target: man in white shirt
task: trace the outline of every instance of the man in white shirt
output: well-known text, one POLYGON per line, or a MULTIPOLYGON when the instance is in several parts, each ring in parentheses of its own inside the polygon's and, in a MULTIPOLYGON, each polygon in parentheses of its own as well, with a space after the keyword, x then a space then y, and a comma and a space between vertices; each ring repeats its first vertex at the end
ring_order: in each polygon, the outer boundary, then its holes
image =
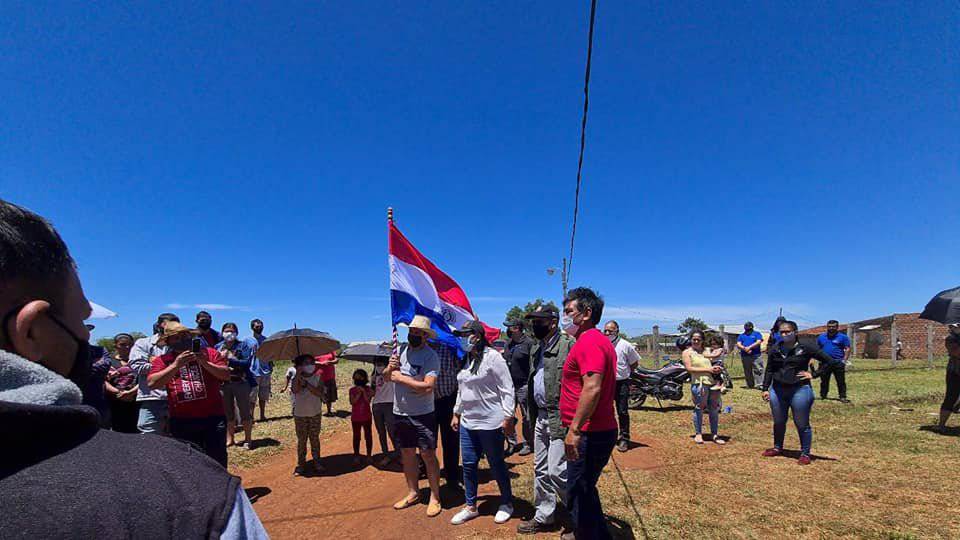
POLYGON ((159 346, 157 342, 163 330, 164 324, 171 321, 180 322, 179 317, 172 313, 161 313, 153 327, 154 334, 137 340, 132 347, 129 359, 129 366, 138 376, 138 392, 136 400, 140 405, 138 424, 139 431, 143 433, 151 433, 163 435, 167 433, 168 411, 167 390, 162 388, 151 390, 147 383, 147 377, 151 369, 151 359, 165 354, 168 349, 164 346, 159 346))
POLYGON ((630 434, 629 399, 630 375, 639 363, 640 356, 633 344, 627 340, 620 337, 620 330, 617 322, 612 320, 605 324, 603 332, 614 346, 617 356, 617 373, 616 378, 615 401, 618 416, 619 434, 617 448, 620 452, 626 452, 629 448, 630 434))

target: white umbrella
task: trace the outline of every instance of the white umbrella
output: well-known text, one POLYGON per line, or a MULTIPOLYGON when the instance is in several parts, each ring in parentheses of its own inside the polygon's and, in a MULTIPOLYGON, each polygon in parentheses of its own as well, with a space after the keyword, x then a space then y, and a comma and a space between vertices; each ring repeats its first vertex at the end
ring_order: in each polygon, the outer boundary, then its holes
POLYGON ((91 309, 91 316, 87 319, 105 319, 114 318, 118 317, 118 314, 100 305, 91 301, 89 302, 91 309))

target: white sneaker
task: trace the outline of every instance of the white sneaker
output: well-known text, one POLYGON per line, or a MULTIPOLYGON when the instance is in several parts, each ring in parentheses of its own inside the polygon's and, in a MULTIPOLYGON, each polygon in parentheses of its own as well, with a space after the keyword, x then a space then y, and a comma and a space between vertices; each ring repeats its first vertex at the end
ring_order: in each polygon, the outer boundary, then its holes
POLYGON ((512 504, 504 504, 499 507, 497 512, 495 516, 495 522, 499 524, 505 523, 511 518, 514 511, 512 504))
POLYGON ((451 524, 456 525, 460 525, 479 516, 479 512, 470 509, 465 507, 455 514, 451 520, 451 524))

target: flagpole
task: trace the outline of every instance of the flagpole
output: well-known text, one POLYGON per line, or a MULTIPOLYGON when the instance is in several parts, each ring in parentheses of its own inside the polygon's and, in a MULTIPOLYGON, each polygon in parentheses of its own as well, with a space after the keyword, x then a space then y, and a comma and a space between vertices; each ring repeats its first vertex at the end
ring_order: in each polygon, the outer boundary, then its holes
MULTIPOLYGON (((391 308, 392 334, 392 349, 394 357, 399 355, 398 333, 396 324, 394 322, 393 324, 392 307, 391 308)), ((393 215, 393 208, 389 206, 387 211, 388 225, 388 251, 389 249, 390 225, 392 225, 394 220, 393 215)))

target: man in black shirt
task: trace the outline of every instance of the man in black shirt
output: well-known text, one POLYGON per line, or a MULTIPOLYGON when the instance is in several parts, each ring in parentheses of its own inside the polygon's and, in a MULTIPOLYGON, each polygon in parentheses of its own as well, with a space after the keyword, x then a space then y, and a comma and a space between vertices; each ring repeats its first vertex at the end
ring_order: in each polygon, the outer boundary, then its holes
MULTIPOLYGON (((530 351, 535 341, 524 332, 522 321, 518 320, 508 320, 503 323, 510 339, 504 348, 504 357, 509 367, 515 390, 515 401, 522 414, 522 430, 523 444, 518 444, 516 432, 508 438, 509 445, 508 455, 518 451, 520 456, 526 456, 533 452, 530 441, 533 441, 533 431, 528 419, 527 398, 527 387, 530 370, 530 351)), ((518 422, 515 414, 514 421, 518 422)))

